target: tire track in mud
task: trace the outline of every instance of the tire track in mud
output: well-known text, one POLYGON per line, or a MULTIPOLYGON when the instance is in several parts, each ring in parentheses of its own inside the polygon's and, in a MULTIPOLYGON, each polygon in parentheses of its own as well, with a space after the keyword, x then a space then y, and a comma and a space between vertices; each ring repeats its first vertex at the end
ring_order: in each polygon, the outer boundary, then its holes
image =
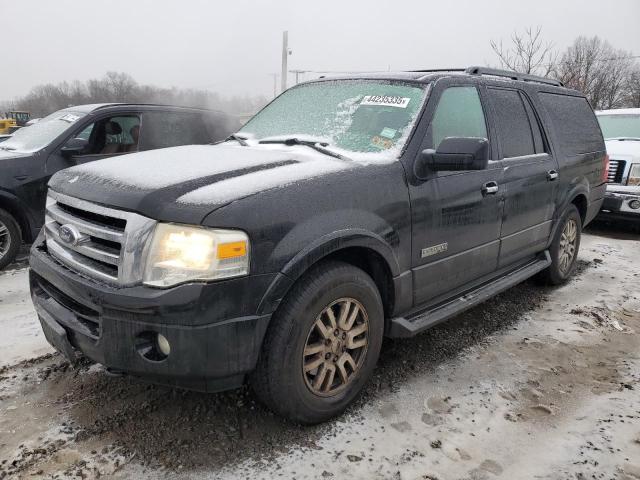
MULTIPOLYGON (((317 439, 339 427, 344 417, 320 426, 303 427, 287 423, 262 407, 247 388, 214 395, 186 391, 148 384, 133 378, 116 378, 105 375, 101 367, 83 363, 73 369, 57 355, 48 355, 3 368, 4 374, 14 373, 23 380, 16 381, 15 393, 0 403, 0 412, 4 403, 21 395, 33 403, 35 408, 45 412, 55 412, 53 422, 66 437, 52 441, 46 438, 53 434, 39 431, 43 441, 22 449, 8 464, 0 464, 0 473, 23 474, 36 472, 39 464, 57 465, 54 457, 62 452, 83 452, 69 468, 91 475, 116 471, 125 462, 133 458, 144 466, 180 471, 224 467, 250 459, 268 458, 295 448, 314 448, 317 439), (93 444, 105 446, 97 449, 91 448, 93 444)), ((431 371, 444 362, 461 354, 465 349, 488 341, 492 335, 516 325, 527 313, 541 307, 550 289, 530 280, 415 338, 404 340, 386 340, 374 378, 358 401, 348 411, 346 416, 357 418, 362 407, 387 392, 393 391, 417 374, 431 371)), ((576 278, 590 266, 591 262, 580 261, 576 278)), ((60 467, 74 455, 61 455, 60 467)))

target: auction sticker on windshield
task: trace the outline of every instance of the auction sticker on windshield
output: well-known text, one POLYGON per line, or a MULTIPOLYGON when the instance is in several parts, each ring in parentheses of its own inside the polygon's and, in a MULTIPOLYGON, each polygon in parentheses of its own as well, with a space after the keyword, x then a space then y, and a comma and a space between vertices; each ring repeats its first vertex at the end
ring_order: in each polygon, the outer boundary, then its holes
POLYGON ((59 118, 59 120, 65 121, 69 123, 72 123, 76 121, 81 117, 79 116, 74 114, 68 113, 70 114, 65 114, 65 115, 59 118))
POLYGON ((405 97, 394 96, 378 95, 369 95, 364 97, 360 104, 361 105, 388 106, 402 108, 406 108, 411 98, 405 97))

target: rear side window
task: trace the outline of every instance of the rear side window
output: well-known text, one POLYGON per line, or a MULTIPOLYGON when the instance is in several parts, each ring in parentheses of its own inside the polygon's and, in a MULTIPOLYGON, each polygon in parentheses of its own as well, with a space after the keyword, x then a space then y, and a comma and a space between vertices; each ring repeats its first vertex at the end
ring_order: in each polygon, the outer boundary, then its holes
POLYGON ((531 155, 536 153, 531 125, 521 94, 515 90, 508 90, 491 88, 487 90, 494 109, 495 114, 497 131, 502 153, 502 158, 507 158, 531 155))
POLYGON ((209 143, 211 140, 203 122, 201 115, 197 114, 174 112, 146 112, 143 117, 142 140, 142 148, 146 150, 153 149, 184 145, 209 143))
POLYGON ((482 106, 476 87, 451 87, 445 90, 440 99, 433 118, 430 129, 431 137, 431 146, 436 149, 445 137, 474 137, 487 138, 486 123, 482 106))
POLYGON ((593 111, 585 98, 572 96, 548 93, 540 93, 539 97, 543 105, 549 114, 554 131, 561 150, 564 155, 571 156, 605 150, 603 140, 597 120, 593 111))

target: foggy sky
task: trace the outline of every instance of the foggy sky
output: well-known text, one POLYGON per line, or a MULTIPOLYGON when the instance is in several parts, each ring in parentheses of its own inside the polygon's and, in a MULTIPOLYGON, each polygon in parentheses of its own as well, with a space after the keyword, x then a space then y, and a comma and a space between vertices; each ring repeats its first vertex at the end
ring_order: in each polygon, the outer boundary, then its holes
MULTIPOLYGON (((101 77, 108 70, 128 72, 139 82, 168 87, 205 88, 226 95, 272 95, 274 79, 268 74, 280 72, 282 30, 288 30, 290 47, 289 68, 315 70, 375 70, 432 68, 497 63, 488 40, 508 39, 512 32, 528 26, 542 26, 544 36, 562 50, 579 35, 599 35, 615 46, 640 55, 640 0, 538 0, 534 2, 490 0, 396 0, 392 1, 340 0, 205 1, 198 0, 0 0, 1 47, 0 52, 0 100, 8 100, 26 93, 37 84, 101 77)), ((303 79, 315 78, 319 74, 306 74, 303 79)))

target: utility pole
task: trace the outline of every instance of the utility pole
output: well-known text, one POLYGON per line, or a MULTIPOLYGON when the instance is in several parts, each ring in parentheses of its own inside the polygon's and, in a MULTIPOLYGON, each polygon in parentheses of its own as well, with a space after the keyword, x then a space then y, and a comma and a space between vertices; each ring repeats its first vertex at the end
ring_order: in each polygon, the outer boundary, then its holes
POLYGON ((286 90, 287 86, 287 64, 289 52, 288 43, 288 31, 283 32, 282 54, 282 58, 281 81, 281 91, 286 90))

